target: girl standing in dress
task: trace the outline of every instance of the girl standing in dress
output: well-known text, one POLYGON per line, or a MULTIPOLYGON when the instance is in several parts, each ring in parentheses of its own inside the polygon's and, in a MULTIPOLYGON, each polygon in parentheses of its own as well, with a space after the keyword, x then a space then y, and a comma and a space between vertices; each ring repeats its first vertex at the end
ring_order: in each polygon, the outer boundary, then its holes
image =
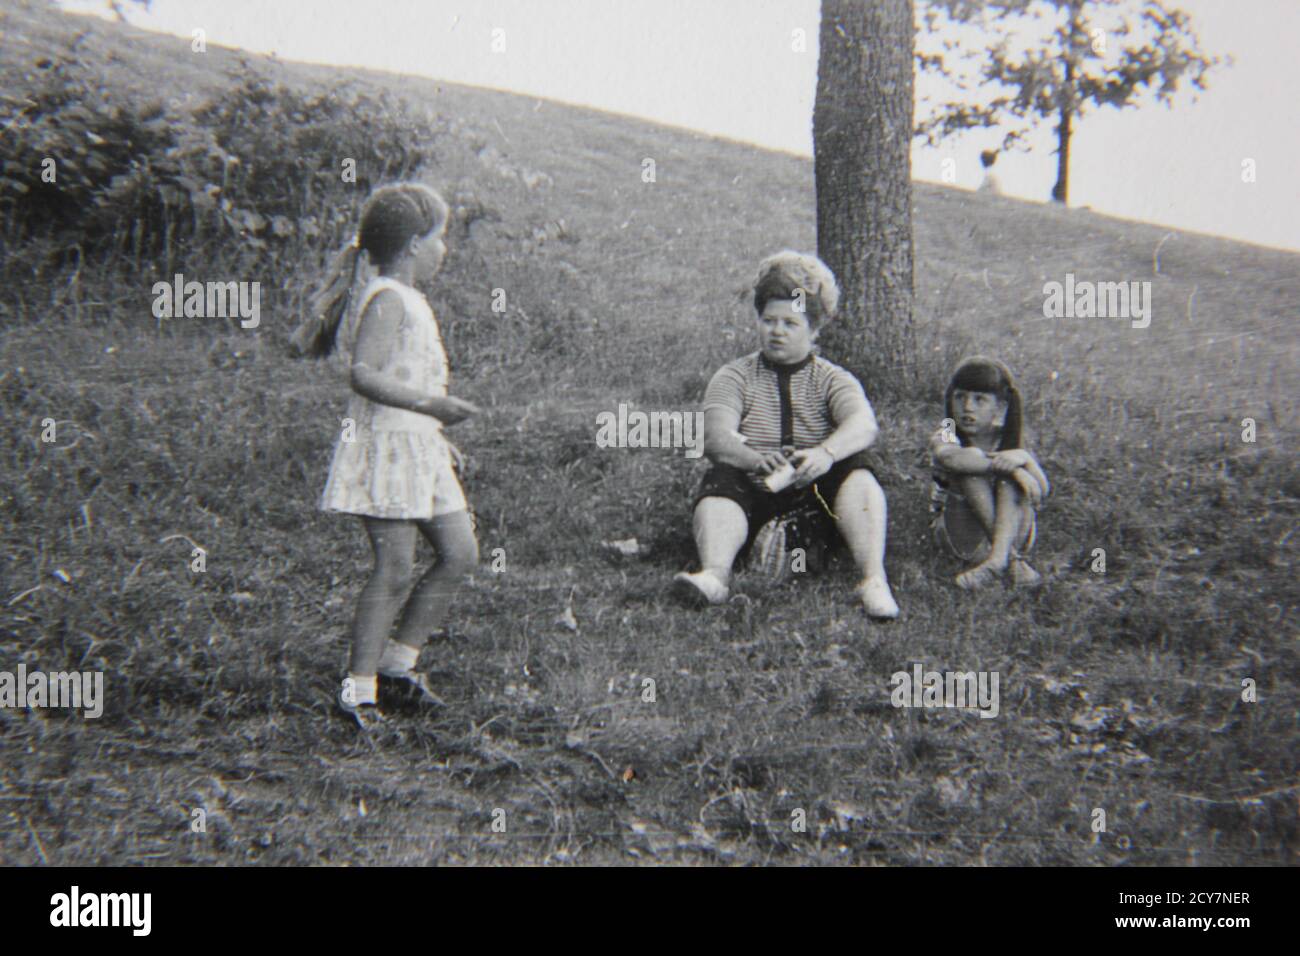
POLYGON ((452 599, 478 562, 478 547, 467 503, 454 467, 458 454, 442 434, 442 427, 460 422, 479 411, 472 403, 448 395, 448 365, 434 313, 414 284, 434 277, 444 260, 448 206, 436 192, 422 184, 404 183, 378 189, 365 205, 356 239, 335 264, 331 280, 316 300, 314 314, 293 339, 309 355, 338 354, 350 371, 351 397, 320 504, 321 510, 359 515, 374 551, 374 568, 360 596, 353 626, 350 664, 339 698, 340 706, 364 729, 384 720, 376 705, 378 676, 406 681, 432 702, 440 702, 415 664, 427 637, 442 624, 452 599), (437 553, 436 561, 408 594, 418 536, 423 536, 437 553), (355 298, 352 290, 365 260, 378 272, 355 298))

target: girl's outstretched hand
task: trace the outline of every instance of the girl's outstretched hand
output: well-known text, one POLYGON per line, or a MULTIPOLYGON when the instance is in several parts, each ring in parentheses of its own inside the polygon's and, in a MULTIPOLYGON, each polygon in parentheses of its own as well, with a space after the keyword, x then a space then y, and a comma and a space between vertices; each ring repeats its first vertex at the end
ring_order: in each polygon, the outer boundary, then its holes
POLYGON ((472 403, 465 400, 450 396, 430 398, 420 404, 415 410, 436 418, 448 425, 453 425, 479 413, 480 409, 472 403))
POLYGON ((466 400, 450 396, 443 399, 446 404, 444 410, 438 417, 446 424, 455 424, 480 413, 479 407, 466 400))

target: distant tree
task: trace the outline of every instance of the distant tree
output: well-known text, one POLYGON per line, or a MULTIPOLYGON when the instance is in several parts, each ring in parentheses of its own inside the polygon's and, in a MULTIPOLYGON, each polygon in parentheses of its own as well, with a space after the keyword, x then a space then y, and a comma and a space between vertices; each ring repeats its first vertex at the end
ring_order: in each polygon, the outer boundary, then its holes
POLYGON ((813 126, 819 256, 832 268, 841 285, 840 316, 828 331, 828 340, 849 366, 873 383, 897 387, 915 372, 910 151, 913 109, 913 9, 911 0, 822 0, 818 76, 813 126))
POLYGON ((945 102, 919 124, 915 133, 933 145, 945 137, 978 127, 1013 126, 1003 139, 1003 148, 1012 146, 1045 118, 1056 117, 1058 170, 1052 198, 1067 203, 1071 138, 1075 121, 1093 106, 1136 107, 1149 90, 1168 107, 1183 80, 1203 91, 1205 73, 1221 60, 1202 54, 1186 13, 1166 7, 1162 0, 921 0, 925 26, 917 54, 918 68, 944 74, 965 90, 967 77, 953 61, 980 62, 980 85, 992 85, 998 92, 985 103, 945 102), (951 39, 962 25, 972 27, 987 38, 987 44, 965 45, 951 39))
POLYGON ((127 22, 126 10, 132 5, 140 7, 147 11, 151 10, 151 6, 152 0, 107 0, 108 6, 114 13, 119 21, 127 22))

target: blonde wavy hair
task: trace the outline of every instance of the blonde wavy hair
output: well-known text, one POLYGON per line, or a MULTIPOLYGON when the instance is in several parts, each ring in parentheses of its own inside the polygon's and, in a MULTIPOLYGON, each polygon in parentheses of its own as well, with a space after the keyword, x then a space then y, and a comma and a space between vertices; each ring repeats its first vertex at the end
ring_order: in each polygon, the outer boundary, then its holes
POLYGON ((754 308, 760 316, 768 302, 775 299, 794 299, 802 289, 809 325, 815 328, 834 318, 839 301, 840 290, 835 276, 826 264, 815 255, 785 250, 761 260, 754 286, 754 308))

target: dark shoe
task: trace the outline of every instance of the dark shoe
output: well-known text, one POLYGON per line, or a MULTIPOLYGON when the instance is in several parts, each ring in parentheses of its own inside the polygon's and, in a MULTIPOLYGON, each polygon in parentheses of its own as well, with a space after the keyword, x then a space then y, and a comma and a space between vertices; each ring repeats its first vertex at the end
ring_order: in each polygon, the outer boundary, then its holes
POLYGON ((388 724, 387 720, 376 704, 372 703, 366 703, 358 704, 350 701, 347 690, 341 690, 338 700, 339 706, 343 712, 354 719, 361 730, 367 731, 385 728, 388 724))
POLYGON ((379 676, 385 679, 399 681, 418 696, 425 703, 440 707, 446 707, 446 704, 433 689, 425 673, 413 669, 408 671, 392 673, 380 671, 379 676))

